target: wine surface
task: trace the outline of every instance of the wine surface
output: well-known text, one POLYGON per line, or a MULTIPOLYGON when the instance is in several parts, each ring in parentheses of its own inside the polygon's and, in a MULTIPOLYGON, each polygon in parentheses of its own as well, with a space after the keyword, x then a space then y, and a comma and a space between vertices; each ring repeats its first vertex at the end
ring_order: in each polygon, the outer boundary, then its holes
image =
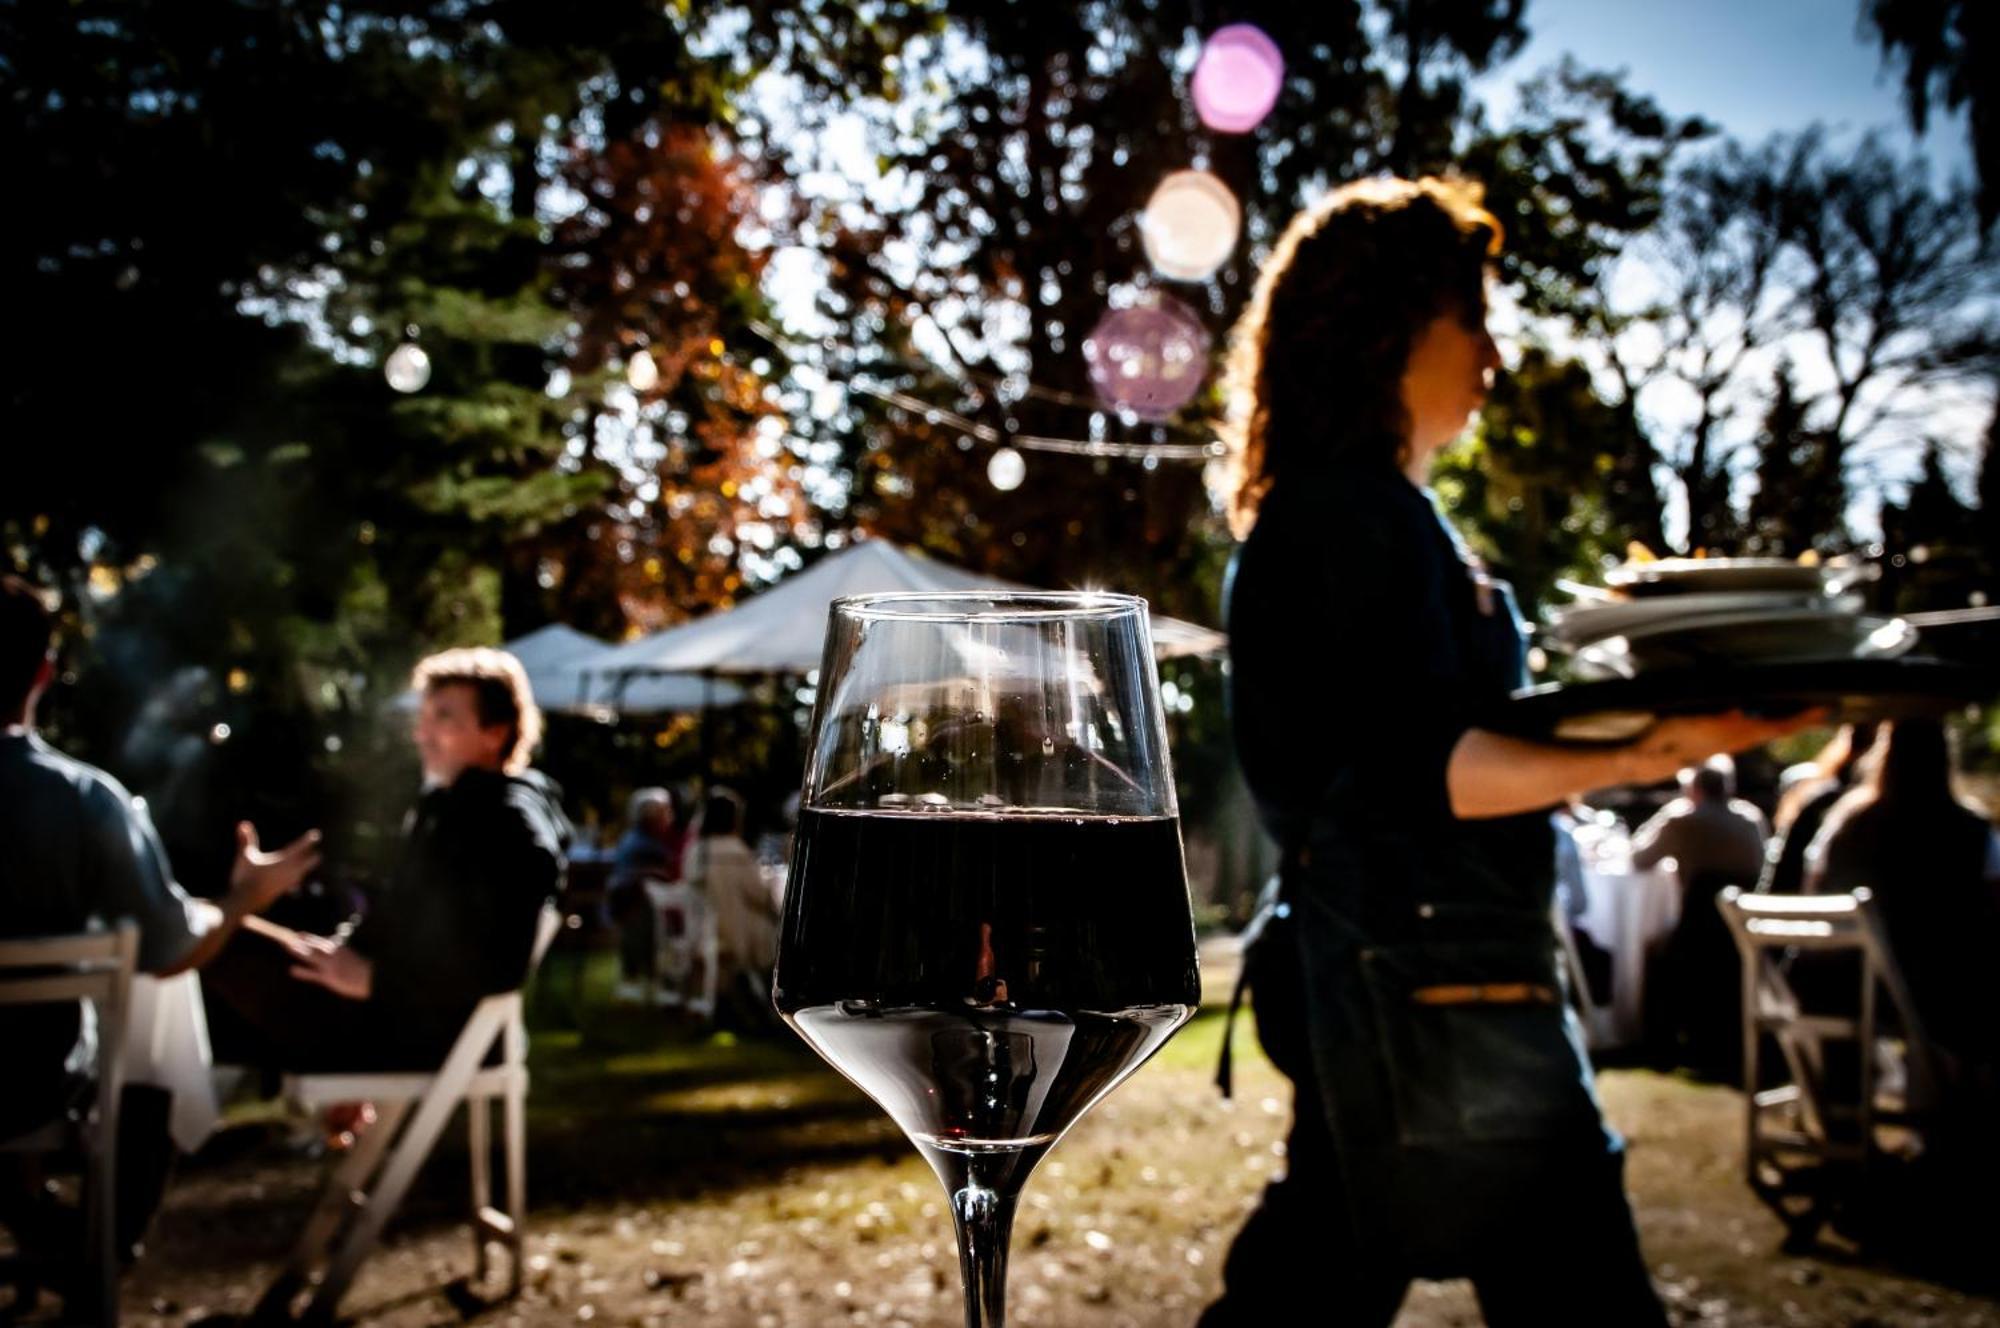
POLYGON ((810 1044, 872 1096, 921 1145, 968 1151, 1045 1147, 1160 1046, 1194 1012, 1199 985, 1178 821, 1170 817, 1102 817, 1060 813, 806 811, 795 841, 774 995, 779 1010, 810 1044))

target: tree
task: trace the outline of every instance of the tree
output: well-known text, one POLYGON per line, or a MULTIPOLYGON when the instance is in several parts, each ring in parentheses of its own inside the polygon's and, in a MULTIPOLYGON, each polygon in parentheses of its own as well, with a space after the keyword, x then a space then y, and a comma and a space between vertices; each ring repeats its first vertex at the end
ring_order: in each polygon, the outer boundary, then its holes
POLYGON ((1524 612, 1548 600, 1558 577, 1585 575, 1622 556, 1631 541, 1658 537, 1654 528, 1628 525, 1617 502, 1619 459, 1634 454, 1631 414, 1601 398, 1589 369, 1577 361, 1558 358, 1542 347, 1529 347, 1516 367, 1497 382, 1472 437, 1440 457, 1433 483, 1443 505, 1495 571, 1511 580, 1524 612))
POLYGON ((1903 406, 1926 389, 1990 374, 2000 352, 2000 326, 1986 301, 1994 293, 1996 270, 1971 219, 1968 199, 1959 187, 1933 192, 1922 158, 1897 159, 1871 134, 1846 156, 1833 154, 1818 131, 1810 131, 1787 144, 1775 185, 1779 234, 1792 268, 1789 277, 1791 312, 1833 379, 1820 408, 1828 435, 1849 460, 1865 459, 1869 449, 1905 441, 1892 429, 1903 406))
POLYGON ((1729 142, 1680 169, 1670 204, 1644 246, 1634 249, 1625 287, 1651 288, 1638 298, 1606 299, 1598 324, 1609 377, 1656 416, 1675 420, 1662 453, 1687 502, 1689 547, 1731 549, 1747 536, 1731 496, 1756 449, 1748 424, 1776 354, 1791 356, 1788 380, 1829 475, 1865 476, 1881 450, 1909 445, 1908 412, 1938 389, 1988 372, 1997 345, 1988 296, 1994 279, 1969 211, 1952 191, 1933 191, 1921 160, 1898 160, 1871 137, 1843 154, 1817 129, 1748 150, 1729 142))
MULTIPOLYGON (((696 134, 721 133, 735 96, 762 72, 817 92, 859 95, 879 88, 887 53, 930 13, 901 3, 804 11, 781 3, 690 9, 624 0, 568 10, 519 1, 11 7, 0 13, 0 65, 14 112, 5 121, 10 157, 26 164, 16 232, 0 261, 15 325, 24 332, 2 407, 12 437, 42 441, 22 451, 0 497, 0 533, 14 565, 64 587, 91 695, 55 698, 65 740, 103 759, 165 681, 195 670, 176 721, 191 733, 229 735, 205 760, 255 746, 262 755, 248 790, 271 803, 325 806, 312 769, 337 761, 357 782, 389 787, 355 762, 377 707, 400 688, 403 666, 420 649, 454 641, 490 641, 538 623, 550 571, 534 545, 556 532, 585 536, 597 517, 628 515, 644 484, 592 454, 591 404, 565 384, 580 353, 592 386, 608 375, 600 355, 612 337, 577 346, 576 329, 591 320, 559 289, 551 236, 587 167, 577 157, 641 140, 641 126, 669 119, 696 134), (381 363, 394 346, 412 339, 428 353, 430 380, 411 395, 383 382, 381 363)), ((595 522, 610 581, 646 558, 595 522)), ((738 342, 756 308, 724 299, 713 312, 738 342)), ((741 398, 737 376, 717 374, 724 395, 741 398)))
POLYGON ((1744 551, 1765 556, 1793 557, 1808 551, 1830 554, 1844 551, 1849 542, 1846 519, 1849 494, 1834 434, 1808 426, 1806 405, 1797 398, 1791 363, 1781 358, 1773 376, 1769 402, 1756 445, 1756 488, 1749 501, 1744 551))
POLYGON ((1965 111, 1980 186, 1978 204, 1982 224, 1989 226, 2000 212, 2000 99, 1993 91, 1992 71, 2000 64, 2000 12, 1983 0, 1862 0, 1863 24, 1874 28, 1887 63, 1903 65, 1905 98, 1912 125, 1919 134, 1925 133, 1934 101, 1952 112, 1965 111))
MULTIPOLYGON (((881 182, 822 203, 809 230, 829 272, 823 316, 843 334, 844 349, 812 367, 876 394, 844 405, 857 425, 853 518, 1031 583, 1113 582, 1150 592, 1175 611, 1206 618, 1215 607, 1195 569, 1222 535, 1199 472, 1220 398, 1212 388, 1171 419, 1150 423, 1100 402, 1089 379, 1081 343, 1111 304, 1164 292, 1189 303, 1218 354, 1270 242, 1300 204, 1328 187, 1377 171, 1443 172, 1482 142, 1470 168, 1487 175, 1519 242, 1509 250, 1508 273, 1589 283, 1577 266, 1618 228, 1642 224, 1662 174, 1614 185, 1612 176, 1641 150, 1588 145, 1597 128, 1574 121, 1572 107, 1586 103, 1616 134, 1672 136, 1681 128, 1606 77, 1569 69, 1551 97, 1546 133, 1566 135, 1562 149, 1540 143, 1545 126, 1488 132, 1465 89, 1468 78, 1508 57, 1524 36, 1517 3, 1343 3, 1285 8, 1094 4, 1063 11, 977 3, 952 6, 949 36, 904 53, 896 100, 872 109, 881 182), (1242 205, 1244 240, 1207 282, 1168 282, 1144 256, 1137 216, 1162 176, 1190 165, 1214 172, 1242 205), (1195 116, 1185 81, 1206 32, 1242 17, 1256 20, 1287 57, 1287 83, 1270 118, 1248 135, 1213 134, 1195 116), (1028 481, 1010 492, 994 491, 984 474, 994 450, 1011 442, 1027 457, 1028 481), (1591 167, 1581 172, 1548 169, 1567 150, 1591 167)), ((815 157, 793 165, 795 179, 831 164, 815 157)))

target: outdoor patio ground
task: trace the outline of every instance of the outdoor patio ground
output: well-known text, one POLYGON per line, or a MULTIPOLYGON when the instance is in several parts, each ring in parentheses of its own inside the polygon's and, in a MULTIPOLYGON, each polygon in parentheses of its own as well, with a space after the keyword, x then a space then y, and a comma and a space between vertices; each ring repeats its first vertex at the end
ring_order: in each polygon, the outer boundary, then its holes
MULTIPOLYGON (((469 1239, 450 1221, 465 1192, 462 1143, 440 1149, 385 1249, 367 1266, 346 1307, 366 1325, 716 1325, 720 1328, 842 1324, 958 1328, 957 1262, 936 1181, 872 1105, 807 1054, 783 1043, 734 1045, 661 1035, 600 1009, 578 1031, 543 1032, 535 1038, 529 1263, 525 1295, 490 1308, 460 1282, 471 1269, 469 1239)), ((1029 1186, 1016 1233, 1010 1323, 1068 1328, 1160 1328, 1188 1324, 1217 1287, 1227 1241, 1275 1168, 1289 1108, 1285 1082, 1247 1046, 1235 1104, 1221 1102, 1210 1082, 1231 959, 1213 949, 1206 965, 1211 1002, 1196 1023, 1068 1137, 1029 1186)), ((1741 1183, 1741 1100, 1733 1091, 1640 1070, 1608 1070, 1600 1082, 1609 1113, 1631 1142, 1629 1178, 1649 1258, 1676 1322, 1740 1328, 1815 1325, 1868 1328, 2000 1326, 2000 1303, 1859 1261, 1781 1255, 1781 1228, 1741 1183)), ((127 1322, 143 1328, 179 1328, 245 1311, 293 1236, 320 1173, 265 1125, 238 1124, 179 1176, 145 1262, 128 1281, 127 1322)), ((1397 1328, 1479 1324, 1468 1286, 1419 1283, 1407 1300, 1397 1328)))

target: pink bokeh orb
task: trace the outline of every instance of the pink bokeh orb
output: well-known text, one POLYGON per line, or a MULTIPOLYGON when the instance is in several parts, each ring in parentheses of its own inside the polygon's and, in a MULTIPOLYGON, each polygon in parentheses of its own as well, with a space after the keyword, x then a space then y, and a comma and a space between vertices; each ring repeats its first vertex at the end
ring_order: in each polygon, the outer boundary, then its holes
POLYGON ((1222 27, 1208 37, 1192 78, 1192 93, 1199 118, 1207 127, 1221 132, 1240 133, 1254 129, 1271 111, 1282 88, 1284 65, 1281 53, 1271 38, 1254 25, 1243 23, 1222 27))
POLYGON ((1151 423, 1166 420, 1196 395, 1208 373, 1210 336, 1198 317, 1187 305, 1164 293, 1150 292, 1128 307, 1109 310, 1096 324, 1083 347, 1092 384, 1101 400, 1114 410, 1127 411, 1151 423))

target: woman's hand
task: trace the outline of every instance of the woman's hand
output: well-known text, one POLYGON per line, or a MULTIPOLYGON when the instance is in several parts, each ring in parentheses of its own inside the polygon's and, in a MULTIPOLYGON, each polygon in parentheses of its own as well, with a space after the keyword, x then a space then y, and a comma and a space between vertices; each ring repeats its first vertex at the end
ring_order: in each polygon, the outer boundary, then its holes
POLYGON ((1463 733, 1448 759, 1446 774, 1447 790, 1454 815, 1471 820, 1550 808, 1570 796, 1613 785, 1654 783, 1713 755, 1750 749, 1827 720, 1827 710, 1819 708, 1783 719, 1757 719, 1736 711, 1727 714, 1671 717, 1658 722, 1644 736, 1628 744, 1608 748, 1574 747, 1518 739, 1476 728, 1463 733))
POLYGON ((1638 784, 1654 783, 1713 756, 1746 751, 1807 728, 1825 723, 1829 712, 1823 706, 1781 719, 1754 717, 1737 710, 1721 714, 1677 716, 1662 719, 1643 736, 1618 750, 1630 766, 1622 782, 1638 784))

